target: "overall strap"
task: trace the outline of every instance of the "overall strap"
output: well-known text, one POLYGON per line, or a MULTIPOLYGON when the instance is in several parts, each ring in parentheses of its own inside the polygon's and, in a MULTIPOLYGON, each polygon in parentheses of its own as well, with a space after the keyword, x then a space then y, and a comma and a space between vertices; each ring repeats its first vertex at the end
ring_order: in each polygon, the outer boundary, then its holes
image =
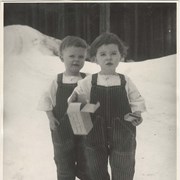
POLYGON ((57 81, 58 85, 62 85, 63 73, 61 73, 57 75, 57 81))
MULTIPOLYGON (((57 75, 57 81, 58 85, 62 85, 63 83, 63 73, 61 73, 57 75)), ((84 78, 86 77, 86 74, 84 73, 80 73, 81 77, 84 78)))
POLYGON ((86 74, 84 73, 80 73, 81 77, 84 78, 86 77, 86 74))
POLYGON ((91 84, 92 82, 92 86, 96 86, 97 84, 97 80, 98 74, 97 73, 92 75, 92 79, 91 84))
POLYGON ((123 74, 119 74, 121 81, 121 86, 124 86, 125 88, 126 83, 125 76, 123 74))

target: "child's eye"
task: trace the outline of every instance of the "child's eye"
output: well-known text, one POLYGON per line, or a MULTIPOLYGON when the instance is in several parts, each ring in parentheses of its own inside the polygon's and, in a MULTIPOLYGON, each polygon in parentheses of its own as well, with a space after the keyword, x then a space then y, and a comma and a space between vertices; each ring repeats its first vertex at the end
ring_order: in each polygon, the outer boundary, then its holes
POLYGON ((76 57, 73 55, 68 56, 71 58, 72 58, 76 57))
POLYGON ((83 56, 79 56, 79 59, 83 59, 85 57, 83 56))
POLYGON ((102 56, 102 57, 106 55, 105 53, 101 53, 100 56, 102 56))
POLYGON ((111 55, 117 55, 117 52, 112 52, 111 55))

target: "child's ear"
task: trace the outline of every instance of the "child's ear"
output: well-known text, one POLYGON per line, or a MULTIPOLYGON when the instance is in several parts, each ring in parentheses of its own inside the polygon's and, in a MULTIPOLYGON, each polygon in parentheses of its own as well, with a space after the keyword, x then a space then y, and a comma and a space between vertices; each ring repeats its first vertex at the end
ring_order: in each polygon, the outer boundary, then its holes
POLYGON ((125 61, 125 57, 121 57, 120 62, 124 62, 125 61))
POLYGON ((63 56, 61 55, 59 55, 60 60, 63 62, 64 62, 63 56))
POLYGON ((97 59, 98 58, 94 57, 94 62, 97 63, 97 59))

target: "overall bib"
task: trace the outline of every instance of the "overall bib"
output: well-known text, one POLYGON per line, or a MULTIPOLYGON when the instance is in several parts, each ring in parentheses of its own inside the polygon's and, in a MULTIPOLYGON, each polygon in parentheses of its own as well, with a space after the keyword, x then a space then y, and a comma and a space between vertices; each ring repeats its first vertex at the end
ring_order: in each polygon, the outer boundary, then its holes
MULTIPOLYGON (((57 168, 57 172, 58 180, 75 180, 75 176, 81 176, 84 166, 85 165, 80 163, 84 163, 85 161, 83 160, 81 144, 82 144, 81 137, 81 136, 74 135, 73 132, 67 113, 66 113, 68 105, 67 100, 68 98, 72 93, 74 89, 77 85, 77 83, 70 84, 66 84, 62 82, 63 74, 58 74, 58 76, 57 80, 58 86, 56 96, 56 105, 53 109, 53 113, 56 118, 58 119, 59 123, 55 130, 51 130, 51 134, 54 148, 54 158, 57 168)), ((86 74, 81 73, 82 78, 84 78, 86 74)))
POLYGON ((125 88, 126 81, 124 75, 119 74, 121 81, 121 85, 117 86, 104 87, 104 86, 97 85, 97 80, 98 74, 94 74, 92 77, 92 85, 90 99, 90 103, 96 104, 99 100, 100 106, 96 112, 92 114, 93 128, 87 136, 86 135, 84 140, 85 146, 85 154, 87 162, 87 180, 109 180, 110 178, 108 172, 108 157, 109 159, 110 166, 111 168, 112 180, 133 180, 134 172, 135 160, 136 138, 136 128, 131 123, 124 120, 124 115, 132 111, 131 110, 128 100, 127 95, 125 88))

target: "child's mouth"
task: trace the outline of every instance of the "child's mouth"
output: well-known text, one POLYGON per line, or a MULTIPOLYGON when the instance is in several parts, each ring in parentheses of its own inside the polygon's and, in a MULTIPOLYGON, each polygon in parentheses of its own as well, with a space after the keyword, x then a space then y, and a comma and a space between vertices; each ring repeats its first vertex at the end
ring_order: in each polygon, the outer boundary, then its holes
POLYGON ((105 64, 109 66, 113 65, 113 63, 109 62, 105 64))
POLYGON ((73 64, 73 66, 79 66, 79 64, 73 64))

